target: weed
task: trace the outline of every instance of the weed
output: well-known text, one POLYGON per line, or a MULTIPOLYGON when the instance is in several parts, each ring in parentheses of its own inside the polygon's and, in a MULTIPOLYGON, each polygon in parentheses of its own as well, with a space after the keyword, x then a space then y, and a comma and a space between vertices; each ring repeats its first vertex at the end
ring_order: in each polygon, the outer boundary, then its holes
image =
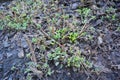
POLYGON ((51 69, 48 63, 44 63, 42 67, 44 68, 42 69, 45 69, 46 76, 48 76, 49 74, 49 76, 55 71, 51 70, 51 69))
POLYGON ((32 38, 32 43, 37 43, 38 39, 36 38, 32 38))
POLYGON ((62 52, 61 48, 57 47, 53 53, 49 53, 48 56, 48 60, 54 60, 56 66, 58 66, 59 65, 62 60, 63 62, 66 55, 67 55, 66 52, 62 52))
POLYGON ((69 38, 71 42, 75 42, 77 39, 79 34, 76 32, 71 32, 68 37, 69 38))
POLYGON ((113 13, 117 10, 115 8, 111 7, 110 7, 106 9, 106 12, 109 13, 113 13))
POLYGON ((110 20, 114 21, 116 18, 116 14, 109 14, 105 17, 109 20, 110 20))
POLYGON ((112 7, 110 7, 106 9, 107 16, 105 17, 110 20, 115 20, 116 18, 116 14, 115 13, 116 9, 112 7))
POLYGON ((56 31, 55 35, 53 35, 54 39, 60 39, 61 37, 61 33, 58 31, 60 30, 56 31))
POLYGON ((56 31, 55 35, 53 35, 53 38, 56 39, 60 39, 61 37, 61 40, 67 31, 67 28, 62 28, 64 29, 60 29, 56 31))
POLYGON ((0 30, 3 30, 4 26, 4 24, 3 20, 0 20, 0 30))
MULTIPOLYGON (((33 0, 28 1, 26 0, 20 1, 22 0, 17 0, 19 1, 14 1, 14 3, 11 3, 10 7, 9 5, 9 12, 4 12, 6 13, 5 17, 3 17, 4 22, 3 20, 4 26, 6 26, 13 29, 22 30, 20 29, 24 30, 29 26, 33 24, 32 19, 34 14, 35 16, 38 9, 39 8, 41 8, 41 1, 37 0, 33 3, 33 0)), ((40 27, 40 25, 36 25, 39 27, 40 27)), ((1 28, 3 28, 2 26, 1 28)))
POLYGON ((26 77, 26 80, 32 80, 32 77, 30 73, 28 73, 26 77))
POLYGON ((84 59, 79 57, 80 56, 74 56, 69 58, 68 57, 67 65, 68 67, 72 66, 76 67, 80 67, 81 60, 84 59))
POLYGON ((76 55, 74 55, 70 57, 67 59, 67 66, 70 67, 70 66, 79 68, 83 65, 85 65, 85 67, 91 67, 91 63, 84 58, 84 57, 76 55))
MULTIPOLYGON (((63 22, 65 21, 67 22, 67 19, 69 19, 69 15, 63 14, 63 15, 56 13, 55 16, 51 14, 48 14, 47 11, 48 10, 45 4, 43 5, 42 1, 40 0, 23 0, 21 3, 21 0, 17 0, 19 1, 14 3, 17 5, 13 6, 11 4, 10 8, 10 12, 5 15, 5 17, 3 17, 3 20, 0 20, 0 25, 2 25, 4 26, 0 26, 0 29, 3 29, 5 25, 6 26, 10 28, 19 29, 25 30, 28 26, 34 26, 34 24, 37 28, 41 28, 42 26, 42 24, 40 24, 34 23, 33 18, 38 14, 40 14, 37 12, 41 12, 46 15, 49 15, 48 17, 45 17, 50 27, 51 25, 52 27, 51 32, 53 32, 52 37, 50 34, 50 44, 54 45, 58 48, 52 49, 55 51, 50 50, 51 53, 47 54, 47 57, 46 54, 43 54, 41 53, 46 51, 46 46, 44 46, 44 42, 47 42, 42 39, 43 43, 43 45, 40 45, 40 51, 39 56, 40 54, 39 64, 31 62, 28 63, 27 66, 31 66, 41 70, 47 77, 47 75, 51 75, 54 71, 51 69, 49 64, 48 63, 49 61, 53 61, 55 66, 61 65, 61 63, 70 67, 70 66, 79 68, 83 64, 87 66, 91 65, 90 64, 90 62, 85 59, 86 58, 80 55, 76 55, 75 56, 74 51, 71 46, 70 49, 70 56, 67 52, 63 51, 62 50, 62 49, 56 45, 55 45, 56 43, 65 39, 66 35, 67 35, 67 38, 69 38, 70 42, 75 43, 79 35, 79 33, 77 32, 69 32, 70 29, 66 28, 58 29, 53 29, 53 27, 57 28, 56 25, 59 25, 61 27, 61 19, 63 23, 62 24, 66 26, 66 24, 63 22), (54 17, 51 18, 51 15, 54 17), (58 20, 60 19, 60 23, 58 20), (59 24, 57 23, 59 22, 59 24), (65 33, 69 33, 67 34, 65 33)), ((88 18, 94 18, 94 16, 91 17, 89 14, 91 13, 91 10, 88 8, 81 8, 77 10, 81 17, 82 23, 86 23, 88 18)), ((32 39, 32 43, 38 45, 37 43, 40 39, 35 37, 33 38, 32 39)), ((73 25, 77 26, 77 23, 75 19, 73 19, 73 25)), ((28 74, 27 77, 28 80, 31 80, 32 78, 30 74, 28 74)), ((51 7, 53 8, 49 9, 55 10, 55 4, 52 4, 51 7)), ((28 67, 25 72, 25 73, 29 73, 30 71, 30 69, 28 67)), ((91 41, 93 37, 90 35, 88 35, 88 37, 91 41)), ((80 35, 85 36, 88 34, 85 32, 80 35)), ((27 54, 26 57, 29 58, 32 56, 29 54, 27 54)), ((112 18, 114 19, 115 17, 113 16, 112 18)), ((45 40, 47 40, 46 38, 45 40)), ((50 46, 51 48, 51 45, 50 46)))
POLYGON ((65 14, 67 15, 64 14, 63 16, 62 14, 62 18, 65 20, 69 18, 69 15, 65 14))
POLYGON ((88 19, 88 17, 92 17, 90 16, 91 10, 88 8, 81 8, 76 10, 79 14, 81 17, 81 19, 82 23, 86 23, 88 19))
POLYGON ((118 27, 117 27, 116 31, 120 31, 120 26, 118 27))

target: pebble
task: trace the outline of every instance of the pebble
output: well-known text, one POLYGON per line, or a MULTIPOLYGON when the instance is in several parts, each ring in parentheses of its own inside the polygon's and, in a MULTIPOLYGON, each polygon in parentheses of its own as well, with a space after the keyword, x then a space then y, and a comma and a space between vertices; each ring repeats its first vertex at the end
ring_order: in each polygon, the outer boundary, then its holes
POLYGON ((10 44, 6 41, 4 41, 3 44, 5 48, 10 46, 10 44))
POLYGON ((24 56, 24 51, 22 49, 18 54, 19 59, 20 58, 23 58, 24 56))
POLYGON ((28 45, 25 39, 21 39, 21 47, 26 48, 28 48, 28 45))
POLYGON ((74 3, 71 5, 71 9, 74 10, 78 8, 79 4, 78 3, 74 3))
POLYGON ((3 58, 3 54, 0 53, 0 62, 3 58))
POLYGON ((99 36, 98 39, 98 43, 99 45, 103 43, 103 41, 102 37, 99 36))
POLYGON ((9 49, 7 53, 6 51, 7 57, 11 57, 13 55, 17 54, 18 51, 14 49, 14 50, 9 51, 9 49))
POLYGON ((4 10, 5 8, 2 6, 0 6, 0 10, 4 10))

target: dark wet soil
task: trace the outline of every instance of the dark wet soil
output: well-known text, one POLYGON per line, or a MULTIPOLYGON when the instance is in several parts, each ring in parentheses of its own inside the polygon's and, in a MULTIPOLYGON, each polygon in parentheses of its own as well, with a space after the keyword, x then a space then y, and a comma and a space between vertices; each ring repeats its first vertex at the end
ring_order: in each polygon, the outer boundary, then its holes
MULTIPOLYGON (((95 38, 91 41, 87 41, 83 38, 84 39, 80 38, 79 40, 79 44, 78 46, 82 49, 80 50, 87 51, 82 55, 90 56, 87 58, 89 58, 93 61, 93 69, 95 69, 94 67, 96 67, 100 68, 100 71, 98 73, 94 71, 86 71, 88 72, 81 71, 77 72, 73 71, 73 68, 64 68, 60 69, 55 67, 53 68, 57 70, 50 76, 40 79, 35 75, 32 80, 120 80, 120 29, 118 32, 116 24, 118 24, 120 27, 120 1, 116 0, 117 1, 109 1, 109 4, 106 5, 106 1, 104 0, 96 0, 96 4, 95 2, 89 2, 84 4, 84 5, 78 0, 59 0, 59 5, 64 4, 62 5, 66 6, 66 14, 74 15, 78 18, 80 17, 76 14, 75 14, 75 10, 81 5, 84 7, 93 7, 93 4, 100 8, 97 12, 97 10, 95 10, 95 15, 97 16, 96 20, 95 20, 91 22, 93 27, 95 28, 95 31, 94 32, 90 32, 94 37, 95 38), (116 12, 114 14, 116 13, 117 17, 115 21, 111 21, 106 19, 102 20, 101 21, 101 17, 106 15, 106 13, 104 13, 104 11, 103 7, 108 7, 111 6, 116 8, 116 12), (102 37, 102 42, 99 42, 99 37, 102 37), (103 13, 102 11, 103 9, 103 13)), ((34 30, 34 28, 30 28, 32 29, 27 31, 28 32, 23 31, 9 30, 10 29, 1 30, 0 33, 0 80, 26 80, 26 75, 24 72, 26 67, 26 63, 30 61, 30 60, 26 58, 26 54, 30 52, 29 46, 23 35, 25 34, 29 35, 29 37, 33 36, 37 34, 37 31, 34 30)))

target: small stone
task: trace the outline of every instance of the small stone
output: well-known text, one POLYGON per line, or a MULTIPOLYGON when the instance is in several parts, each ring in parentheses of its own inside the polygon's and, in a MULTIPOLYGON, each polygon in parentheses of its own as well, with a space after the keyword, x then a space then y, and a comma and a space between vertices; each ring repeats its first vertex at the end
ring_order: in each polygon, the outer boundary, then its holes
POLYGON ((120 65, 118 65, 118 69, 120 70, 120 65))
POLYGON ((78 3, 74 3, 71 5, 71 9, 75 10, 76 9, 78 8, 79 4, 78 3))
POLYGON ((103 43, 103 40, 101 36, 99 36, 98 39, 98 43, 99 45, 103 43))
POLYGON ((3 58, 3 54, 0 54, 0 62, 3 58))
POLYGON ((52 44, 52 40, 49 40, 44 43, 47 45, 51 45, 52 44))
POLYGON ((75 17, 78 17, 76 18, 80 17, 79 13, 75 13, 75 15, 74 13, 75 17))
POLYGON ((4 7, 2 6, 0 6, 0 10, 4 10, 4 7))
POLYGON ((23 58, 24 56, 24 51, 22 49, 18 54, 19 59, 20 58, 23 58))
POLYGON ((10 44, 6 41, 4 42, 3 43, 3 44, 5 48, 10 46, 10 44))
POLYGON ((25 39, 21 39, 21 47, 26 48, 28 48, 28 45, 25 39))
POLYGON ((91 8, 92 9, 94 10, 98 10, 99 9, 96 5, 92 5, 91 8))
POLYGON ((14 54, 10 52, 9 52, 5 53, 7 54, 7 57, 10 57, 14 54))
POLYGON ((15 50, 13 50, 6 52, 7 56, 7 57, 11 57, 13 55, 17 54, 17 50, 13 49, 15 50))

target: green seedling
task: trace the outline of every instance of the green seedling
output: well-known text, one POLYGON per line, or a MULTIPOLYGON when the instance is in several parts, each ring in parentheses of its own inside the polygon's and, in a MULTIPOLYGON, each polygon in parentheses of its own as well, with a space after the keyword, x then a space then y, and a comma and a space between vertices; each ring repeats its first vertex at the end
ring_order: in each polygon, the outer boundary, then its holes
POLYGON ((71 56, 71 57, 67 59, 67 65, 68 67, 72 66, 73 67, 80 68, 82 66, 80 65, 85 65, 85 67, 89 67, 90 68, 91 67, 91 63, 84 58, 84 57, 76 55, 75 55, 71 56))
POLYGON ((69 18, 69 15, 65 14, 67 15, 64 14, 63 16, 62 14, 62 18, 65 20, 69 18))
POLYGON ((107 9, 106 12, 109 13, 113 13, 117 10, 115 8, 111 7, 107 9))
POLYGON ((32 38, 32 43, 37 43, 38 39, 36 38, 32 38))
MULTIPOLYGON (((25 30, 28 26, 33 25, 32 18, 33 20, 33 15, 35 15, 39 7, 39 9, 40 9, 42 5, 41 1, 37 0, 34 1, 34 4, 33 1, 34 0, 28 0, 30 1, 26 0, 22 0, 24 1, 19 0, 17 1, 13 1, 15 2, 10 4, 16 4, 14 6, 12 5, 9 6, 9 12, 5 12, 5 16, 3 18, 4 22, 3 20, 3 23, 1 23, 1 21, 0 20, 0 24, 2 24, 4 25, 1 27, 2 30, 3 26, 5 26, 6 26, 13 29, 21 30, 25 30)), ((37 25, 38 28, 42 27, 40 26, 42 25, 37 25)))
POLYGON ((80 8, 76 10, 79 14, 81 17, 82 23, 86 23, 88 19, 88 17, 91 17, 90 12, 91 14, 91 10, 88 8, 80 8))
POLYGON ((113 14, 112 16, 112 20, 115 20, 116 18, 116 14, 113 14))
POLYGON ((71 66, 79 68, 82 62, 84 62, 84 58, 79 56, 73 56, 69 58, 68 57, 67 66, 70 67, 71 66))
POLYGON ((48 60, 54 60, 56 66, 58 66, 60 62, 60 61, 64 61, 65 55, 66 57, 66 52, 62 52, 61 48, 57 47, 53 53, 49 53, 48 56, 48 60))
POLYGON ((27 79, 25 80, 32 80, 32 77, 30 73, 28 73, 26 77, 27 79))
POLYGON ((51 70, 51 69, 48 63, 44 63, 42 67, 43 67, 44 70, 45 68, 45 74, 46 72, 45 76, 49 76, 55 71, 51 70))
POLYGON ((4 26, 4 24, 3 20, 0 20, 0 30, 3 30, 4 26))
POLYGON ((53 38, 56 39, 60 39, 61 37, 61 40, 67 31, 67 28, 62 28, 64 29, 57 30, 55 34, 54 36, 53 34, 53 38))
POLYGON ((69 38, 71 42, 75 42, 77 39, 79 34, 76 32, 71 32, 68 37, 69 38))
POLYGON ((120 31, 120 26, 118 27, 117 27, 116 31, 120 31))

